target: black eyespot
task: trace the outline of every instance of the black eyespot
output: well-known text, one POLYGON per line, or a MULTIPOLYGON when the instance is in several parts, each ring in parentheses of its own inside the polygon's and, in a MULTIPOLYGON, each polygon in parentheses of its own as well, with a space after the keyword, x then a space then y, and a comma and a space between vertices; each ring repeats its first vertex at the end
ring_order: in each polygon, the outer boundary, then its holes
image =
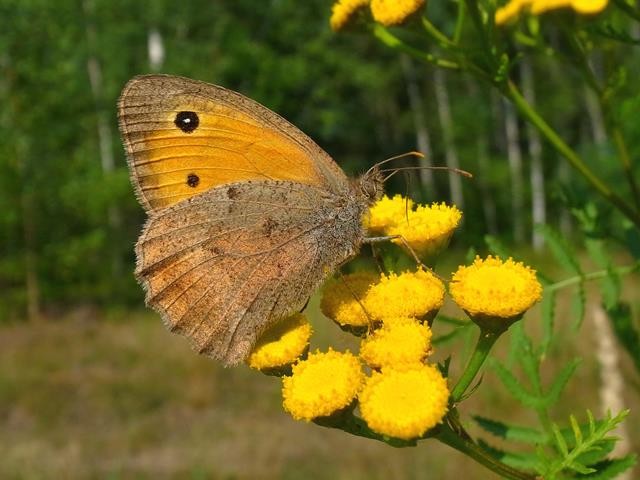
POLYGON ((182 111, 177 113, 174 123, 181 130, 186 133, 191 133, 197 128, 199 124, 199 120, 198 116, 195 112, 191 111, 182 111))
POLYGON ((194 188, 198 185, 200 180, 198 176, 194 173, 190 173, 187 177, 187 185, 193 188, 194 188))

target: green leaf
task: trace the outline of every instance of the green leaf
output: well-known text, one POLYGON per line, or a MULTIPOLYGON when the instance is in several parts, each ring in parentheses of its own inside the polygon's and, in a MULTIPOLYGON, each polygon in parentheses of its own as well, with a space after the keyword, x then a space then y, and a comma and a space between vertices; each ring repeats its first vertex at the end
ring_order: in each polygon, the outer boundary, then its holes
POLYGON ((584 281, 577 284, 577 285, 574 293, 572 297, 572 301, 571 308, 573 320, 572 328, 574 331, 578 331, 582 324, 585 316, 586 296, 584 285, 584 281))
POLYGON ((566 441, 561 433, 559 428, 556 424, 552 424, 552 431, 554 435, 555 444, 558 450, 562 455, 563 457, 567 457, 569 453, 568 446, 566 441))
POLYGON ((553 338, 556 298, 556 292, 551 290, 544 289, 541 305, 542 327, 543 333, 540 348, 542 354, 546 354, 551 344, 553 338))
POLYGON ((497 361, 490 361, 490 364, 505 387, 519 402, 525 406, 536 409, 546 406, 546 402, 544 399, 530 393, 523 387, 513 374, 497 361))
POLYGON ((493 255, 505 260, 512 256, 506 247, 497 237, 490 235, 485 235, 484 240, 489 250, 493 255))
POLYGON ((553 405, 558 401, 560 396, 566 385, 574 373, 581 359, 575 359, 564 366, 562 370, 556 376, 552 385, 545 396, 546 405, 553 405))
POLYGON ((472 418, 481 428, 497 437, 507 440, 516 441, 529 444, 538 444, 546 442, 546 435, 542 432, 532 428, 513 425, 490 419, 480 416, 474 415, 472 418))
POLYGON ((619 302, 612 308, 606 310, 610 318, 614 332, 618 340, 630 356, 634 363, 637 370, 640 371, 640 334, 637 328, 634 324, 630 306, 624 302, 619 302))
POLYGON ((497 448, 489 444, 482 439, 478 439, 478 444, 494 458, 512 467, 517 469, 535 471, 540 467, 539 460, 535 454, 519 453, 505 451, 497 448))
POLYGON ((620 294, 620 280, 619 276, 614 270, 612 261, 609 255, 604 241, 588 238, 585 243, 589 255, 596 263, 600 267, 607 270, 608 274, 599 282, 602 294, 603 302, 606 308, 610 308, 616 304, 619 300, 620 294))
POLYGON ((558 232, 547 225, 539 225, 535 228, 542 233, 551 252, 561 266, 566 270, 576 275, 582 276, 582 271, 577 260, 574 255, 572 249, 566 241, 560 236, 558 232))
POLYGON ((590 474, 577 476, 575 477, 581 480, 607 480, 616 478, 620 474, 624 472, 635 465, 638 457, 634 454, 631 454, 621 458, 606 460, 593 465, 592 466, 595 470, 595 472, 590 474))

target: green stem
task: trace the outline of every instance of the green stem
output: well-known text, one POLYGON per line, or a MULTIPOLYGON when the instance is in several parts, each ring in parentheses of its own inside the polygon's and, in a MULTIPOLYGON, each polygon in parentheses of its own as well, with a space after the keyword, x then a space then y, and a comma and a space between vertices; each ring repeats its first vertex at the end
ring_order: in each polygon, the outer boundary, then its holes
POLYGON ((432 64, 442 68, 458 70, 461 67, 455 62, 448 60, 439 58, 433 55, 412 47, 405 43, 386 29, 386 28, 379 24, 375 24, 373 27, 373 33, 380 41, 390 48, 401 51, 421 60, 432 64))
POLYGON ((545 290, 550 291, 554 291, 587 281, 603 278, 613 273, 620 275, 624 275, 638 270, 640 266, 638 263, 632 265, 615 268, 611 270, 600 270, 582 275, 578 275, 552 284, 546 287, 545 290))
POLYGON ((504 478, 515 480, 536 480, 540 478, 536 476, 513 468, 499 461, 493 457, 485 450, 471 440, 458 435, 445 424, 443 424, 434 435, 434 438, 466 455, 487 468, 504 478))
POLYGON ((582 160, 558 135, 535 110, 527 101, 519 91, 517 87, 513 82, 508 80, 502 90, 504 95, 511 100, 521 115, 535 126, 558 152, 565 157, 574 168, 607 200, 619 210, 640 229, 640 213, 628 204, 600 180, 596 174, 592 172, 582 160))
POLYGON ((459 402, 468 388, 471 384, 485 361, 492 347, 500 336, 502 332, 489 331, 481 328, 478 340, 474 351, 465 369, 451 393, 451 398, 454 405, 459 402))
POLYGON ((450 48, 456 45, 444 34, 433 25, 426 17, 422 17, 422 24, 426 32, 444 48, 450 48))
POLYGON ((453 38, 453 42, 455 45, 459 45, 460 40, 466 16, 466 11, 464 2, 460 1, 458 3, 458 9, 456 23, 453 38))
POLYGON ((619 158, 620 158, 624 172, 628 182, 635 202, 636 208, 640 210, 640 193, 633 174, 631 164, 631 159, 623 136, 619 127, 617 125, 610 127, 610 132, 617 150, 619 158))

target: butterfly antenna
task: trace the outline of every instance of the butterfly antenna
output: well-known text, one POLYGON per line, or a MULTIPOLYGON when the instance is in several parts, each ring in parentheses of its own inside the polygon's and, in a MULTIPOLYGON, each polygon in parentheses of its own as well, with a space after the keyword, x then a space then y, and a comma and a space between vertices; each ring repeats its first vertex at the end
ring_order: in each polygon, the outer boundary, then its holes
POLYGON ((400 171, 419 170, 425 169, 432 170, 443 170, 458 174, 464 176, 468 178, 472 178, 473 176, 471 173, 461 169, 443 166, 412 166, 408 167, 402 167, 386 169, 381 169, 380 172, 383 173, 392 172, 384 178, 385 182, 396 174, 400 171))
POLYGON ((422 153, 417 151, 412 151, 391 157, 376 163, 371 167, 367 171, 365 175, 371 173, 375 169, 386 163, 409 156, 413 156, 419 158, 423 158, 426 156, 422 153))

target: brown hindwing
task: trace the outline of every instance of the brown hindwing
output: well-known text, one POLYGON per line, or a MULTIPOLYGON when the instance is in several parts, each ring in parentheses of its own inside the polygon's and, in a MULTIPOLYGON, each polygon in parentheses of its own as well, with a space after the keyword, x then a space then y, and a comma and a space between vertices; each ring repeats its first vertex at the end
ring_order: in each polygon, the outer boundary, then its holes
POLYGON ((136 275, 146 289, 146 302, 160 313, 170 329, 188 337, 198 351, 220 360, 227 365, 237 364, 247 357, 260 334, 278 319, 300 310, 323 278, 352 253, 337 253, 324 236, 327 223, 323 217, 323 210, 331 211, 333 199, 323 190, 307 185, 283 181, 246 181, 217 187, 165 209, 152 213, 136 246, 138 262, 136 275))

